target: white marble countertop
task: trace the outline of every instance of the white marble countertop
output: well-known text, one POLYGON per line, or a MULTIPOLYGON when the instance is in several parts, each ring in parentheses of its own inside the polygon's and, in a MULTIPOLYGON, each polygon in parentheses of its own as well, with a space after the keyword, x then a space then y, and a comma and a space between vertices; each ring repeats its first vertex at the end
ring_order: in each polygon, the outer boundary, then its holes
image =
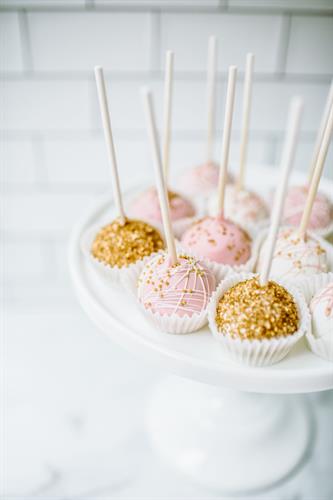
MULTIPOLYGON (((4 476, 1 480, 1 498, 14 500, 45 499, 191 499, 225 498, 220 494, 211 492, 202 489, 167 468, 154 454, 145 431, 145 404, 154 383, 164 375, 161 371, 131 356, 102 336, 77 307, 72 305, 68 310, 19 311, 7 308, 5 319, 4 355, 5 377, 3 399, 5 407, 4 476)), ((317 433, 311 453, 303 467, 283 484, 273 489, 248 498, 267 500, 330 500, 333 496, 333 480, 331 472, 333 441, 333 392, 307 396, 315 410, 317 425, 317 433)))

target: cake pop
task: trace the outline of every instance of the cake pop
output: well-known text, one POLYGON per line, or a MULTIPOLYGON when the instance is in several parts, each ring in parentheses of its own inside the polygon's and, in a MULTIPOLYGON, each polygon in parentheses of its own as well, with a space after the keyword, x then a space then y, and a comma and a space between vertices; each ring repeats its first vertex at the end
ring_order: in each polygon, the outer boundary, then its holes
POLYGON ((312 334, 317 338, 325 337, 327 335, 331 335, 331 342, 333 346, 333 281, 323 288, 315 295, 311 301, 310 306, 310 310, 312 314, 312 334))
MULTIPOLYGON (((269 215, 268 207, 262 198, 256 193, 252 191, 244 189, 239 190, 236 186, 230 184, 226 186, 224 211, 225 217, 235 221, 242 225, 254 225, 263 222, 268 219, 269 215)), ((212 214, 216 213, 217 201, 217 196, 213 196, 210 201, 209 206, 209 213, 212 214)))
POLYGON ((203 263, 193 257, 183 254, 178 255, 176 264, 170 264, 169 258, 167 252, 154 257, 146 263, 138 281, 138 297, 143 306, 152 312, 162 315, 192 316, 194 314, 199 314, 206 309, 210 297, 215 288, 215 277, 203 263))
POLYGON ((185 248, 197 255, 206 258, 211 261, 232 266, 237 266, 246 263, 249 259, 251 255, 251 239, 247 232, 231 221, 221 217, 214 217, 208 216, 197 221, 186 230, 181 238, 181 242, 185 248))
MULTIPOLYGON (((298 226, 301 220, 308 194, 308 186, 294 186, 289 189, 285 202, 283 220, 286 225, 298 226)), ((333 222, 333 206, 329 199, 325 194, 318 192, 315 197, 312 208, 308 228, 314 231, 325 229, 333 222)))
MULTIPOLYGON (((327 253, 315 236, 308 233, 305 238, 300 237, 298 229, 290 228, 282 228, 279 233, 274 252, 271 269, 272 275, 284 278, 296 278, 309 275, 328 271, 327 253)), ((265 242, 260 251, 258 263, 258 270, 261 269, 263 260, 267 251, 267 243, 265 242)))
POLYGON ((211 294, 215 287, 215 276, 203 263, 191 256, 184 254, 177 255, 174 238, 171 226, 171 218, 158 142, 151 93, 146 90, 143 96, 148 128, 153 152, 158 194, 161 208, 163 225, 167 243, 167 252, 158 254, 145 264, 138 280, 138 300, 144 307, 146 313, 162 330, 173 333, 187 333, 201 327, 206 321, 206 310, 211 294))
POLYGON ((90 251, 92 256, 100 262, 112 268, 123 268, 132 265, 164 247, 163 239, 157 230, 145 222, 138 220, 132 220, 127 218, 124 211, 113 139, 105 85, 103 70, 101 67, 96 67, 95 72, 97 88, 106 143, 108 151, 112 175, 114 196, 118 217, 112 222, 101 229, 96 236, 92 244, 90 251))
POLYGON ((164 248, 164 242, 159 232, 154 228, 143 221, 126 219, 123 221, 116 219, 111 223, 103 227, 96 236, 92 245, 91 252, 93 256, 99 261, 112 267, 126 267, 164 248))
POLYGON ((298 329, 299 317, 296 304, 290 293, 281 285, 273 281, 268 281, 265 285, 261 285, 257 277, 239 282, 226 291, 219 301, 216 310, 216 322, 218 331, 235 339, 261 340, 287 336, 292 334, 298 329))
MULTIPOLYGON (((173 67, 174 53, 167 50, 166 57, 164 100, 163 153, 162 162, 164 175, 166 180, 166 184, 168 184, 169 170, 170 145, 171 127, 172 95, 173 67)), ((134 199, 130 207, 130 212, 133 216, 141 218, 153 224, 162 222, 160 205, 157 191, 155 187, 150 187, 134 199)), ((192 203, 180 194, 172 191, 168 190, 171 220, 174 222, 194 216, 196 211, 192 203)))
POLYGON ((200 257, 204 257, 214 262, 232 265, 239 265, 244 263, 249 259, 251 252, 251 239, 248 234, 234 223, 222 216, 224 204, 224 196, 227 173, 228 159, 232 118, 237 67, 230 67, 229 71, 226 101, 224 130, 222 148, 222 156, 218 190, 218 204, 215 217, 211 216, 206 217, 194 223, 186 230, 182 236, 181 241, 184 247, 200 257))
MULTIPOLYGON (((319 239, 307 231, 315 198, 317 193, 319 184, 325 161, 333 129, 333 107, 332 105, 322 139, 317 159, 307 197, 299 228, 295 230, 294 228, 288 228, 282 230, 276 246, 275 253, 272 264, 272 272, 279 276, 284 276, 290 278, 328 271, 328 260, 326 251, 321 244, 319 239)), ((264 245, 262 252, 266 251, 264 245)))
MULTIPOLYGON (((224 216, 244 225, 252 225, 261 223, 267 219, 269 214, 268 209, 263 199, 256 193, 245 188, 244 184, 248 141, 251 102, 252 84, 254 64, 254 54, 248 53, 246 59, 246 65, 244 83, 243 106, 241 134, 240 155, 240 159, 238 176, 235 184, 226 186, 224 206, 224 216)), ((217 197, 212 197, 209 206, 209 213, 216 213, 217 201, 217 197)))
POLYGON ((197 165, 192 168, 186 169, 179 180, 179 186, 180 190, 189 196, 206 196, 215 189, 218 181, 219 173, 219 166, 212 160, 213 156, 215 133, 216 88, 217 47, 217 41, 216 37, 212 36, 209 38, 208 51, 207 78, 207 126, 206 149, 206 161, 201 164, 197 165))
MULTIPOLYGON (((145 191, 134 200, 130 208, 131 212, 136 216, 152 223, 161 223, 162 221, 161 210, 158 195, 156 188, 152 187, 145 191)), ((190 202, 180 195, 171 191, 168 191, 171 221, 176 221, 184 218, 193 217, 195 214, 195 208, 190 202)))
POLYGON ((297 289, 293 290, 270 279, 272 257, 276 241, 277 230, 279 226, 290 170, 293 160, 297 133, 299 129, 299 120, 302 106, 300 102, 294 101, 291 108, 289 118, 289 124, 282 165, 282 174, 273 208, 272 217, 265 256, 260 276, 245 274, 232 275, 219 285, 211 300, 208 313, 210 327, 215 337, 226 352, 238 361, 253 365, 261 366, 275 363, 282 359, 305 332, 308 325, 309 320, 304 299, 297 289))

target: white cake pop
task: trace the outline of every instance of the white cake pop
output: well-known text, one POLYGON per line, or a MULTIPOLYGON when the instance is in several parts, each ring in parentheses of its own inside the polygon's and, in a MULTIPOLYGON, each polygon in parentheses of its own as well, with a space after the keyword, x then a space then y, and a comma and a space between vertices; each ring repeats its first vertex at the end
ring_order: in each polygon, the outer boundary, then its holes
POLYGON ((333 282, 320 290, 313 298, 310 304, 310 310, 312 314, 312 332, 315 337, 320 338, 330 334, 332 344, 333 342, 333 282))
MULTIPOLYGON (((226 186, 225 193, 225 206, 224 204, 225 217, 239 223, 240 225, 256 224, 260 223, 268 219, 269 215, 269 211, 267 206, 263 199, 255 192, 245 189, 239 189, 234 185, 230 184, 226 186)), ((210 200, 208 209, 210 214, 215 214, 217 207, 217 196, 213 196, 210 200)))
MULTIPOLYGON (((308 276, 314 274, 328 271, 328 263, 326 250, 321 245, 319 241, 315 236, 308 233, 304 238, 300 237, 298 230, 289 227, 280 229, 276 244, 272 262, 271 271, 272 275, 276 277, 289 279, 292 278, 298 278, 306 275, 308 276)), ((262 265, 267 248, 266 240, 260 251, 258 265, 258 270, 261 270, 262 265)))

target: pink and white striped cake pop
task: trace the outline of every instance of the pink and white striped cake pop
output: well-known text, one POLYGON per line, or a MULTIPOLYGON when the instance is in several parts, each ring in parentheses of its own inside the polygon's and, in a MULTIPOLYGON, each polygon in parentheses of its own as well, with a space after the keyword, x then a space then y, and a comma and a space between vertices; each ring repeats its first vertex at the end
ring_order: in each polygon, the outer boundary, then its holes
MULTIPOLYGON (((219 173, 219 167, 216 163, 212 162, 207 162, 186 170, 180 178, 179 183, 179 189, 190 196, 197 195, 206 195, 215 190, 218 183, 219 173)), ((228 175, 228 181, 231 182, 231 177, 228 175)))
POLYGON ((211 295, 215 288, 215 278, 212 272, 200 261, 187 255, 179 255, 176 263, 171 266, 168 254, 165 252, 154 257, 148 261, 140 275, 138 282, 138 298, 145 308, 153 313, 158 313, 161 315, 176 315, 180 317, 186 316, 190 317, 195 314, 199 314, 206 309, 211 295))
MULTIPOLYGON (((133 202, 130 208, 130 212, 136 217, 152 223, 162 223, 162 218, 159 200, 157 192, 155 188, 151 187, 138 196, 133 202)), ((171 221, 175 221, 184 218, 195 216, 195 208, 190 202, 180 195, 171 191, 168 191, 171 221)))
MULTIPOLYGON (((283 218, 285 224, 294 226, 298 226, 301 220, 308 194, 308 186, 294 186, 289 189, 285 202, 283 218)), ((312 209, 308 227, 309 229, 314 231, 327 228, 333 221, 333 206, 328 198, 325 194, 318 192, 315 198, 312 209)))
POLYGON ((241 265, 248 261, 251 255, 251 238, 241 227, 229 220, 222 217, 217 217, 207 216, 191 225, 184 233, 181 240, 184 247, 200 257, 204 257, 214 262, 230 265, 241 265))
MULTIPOLYGON (((276 277, 289 279, 328 271, 328 263, 326 250, 322 247, 320 243, 314 236, 307 233, 305 238, 300 237, 298 230, 290 227, 281 229, 278 236, 272 261, 271 270, 271 274, 276 277)), ((267 239, 260 250, 258 265, 258 270, 260 271, 264 260, 267 248, 267 239)))
MULTIPOLYGON (((228 184, 225 189, 224 212, 226 218, 233 220, 241 224, 255 224, 263 221, 269 217, 269 212, 265 202, 258 194, 252 191, 244 189, 239 189, 234 185, 228 184)), ((209 214, 215 214, 217 209, 217 196, 212 196, 209 203, 209 214)))
POLYGON ((319 338, 330 334, 333 342, 333 282, 320 290, 313 298, 310 304, 310 310, 312 314, 312 325, 313 327, 312 332, 315 337, 319 338))

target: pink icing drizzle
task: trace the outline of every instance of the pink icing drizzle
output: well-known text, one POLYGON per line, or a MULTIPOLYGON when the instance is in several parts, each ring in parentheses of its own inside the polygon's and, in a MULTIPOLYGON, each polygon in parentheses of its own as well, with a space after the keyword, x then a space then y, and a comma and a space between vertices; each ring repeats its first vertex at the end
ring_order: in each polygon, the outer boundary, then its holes
POLYGON ((192 257, 184 255, 179 255, 177 265, 169 266, 168 255, 165 253, 154 257, 149 261, 140 275, 138 287, 138 295, 145 308, 163 315, 168 315, 175 314, 181 317, 185 315, 191 316, 202 312, 207 306, 210 297, 215 287, 215 277, 203 263, 192 257))
POLYGON ((314 296, 311 302, 310 307, 311 311, 313 312, 317 305, 321 304, 323 301, 325 304, 325 309, 324 309, 326 317, 333 317, 333 282, 332 282, 325 287, 314 296))

